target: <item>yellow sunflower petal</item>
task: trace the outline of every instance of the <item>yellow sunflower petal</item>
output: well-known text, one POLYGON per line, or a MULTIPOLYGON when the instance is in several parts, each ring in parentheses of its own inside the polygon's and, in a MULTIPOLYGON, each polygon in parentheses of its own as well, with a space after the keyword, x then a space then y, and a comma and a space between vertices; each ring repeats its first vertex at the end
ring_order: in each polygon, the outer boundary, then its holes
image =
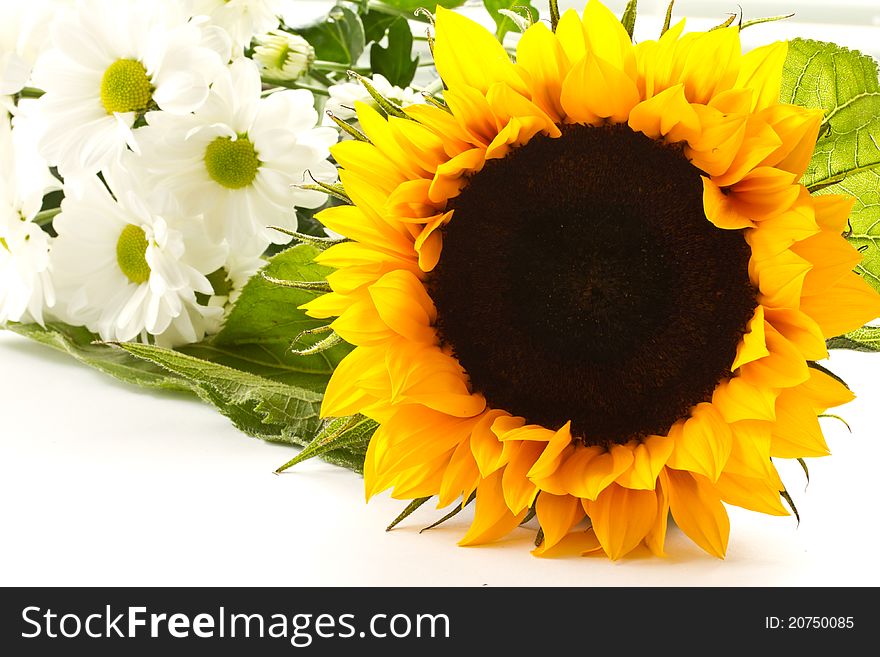
POLYGON ((779 391, 749 384, 740 377, 734 378, 720 382, 713 394, 712 403, 727 423, 731 423, 743 420, 775 420, 775 401, 779 391))
POLYGON ((748 88, 755 92, 751 110, 758 110, 778 103, 780 95, 781 79, 781 71, 787 55, 788 47, 787 42, 782 41, 755 48, 744 54, 740 62, 740 68, 734 87, 739 88, 748 88))
POLYGON ((728 515, 714 486, 706 479, 700 475, 666 468, 670 511, 676 523, 687 536, 708 553, 723 559, 727 548, 730 527, 728 515))
POLYGON ((741 377, 746 381, 758 386, 777 388, 793 387, 809 379, 809 371, 800 351, 769 324, 765 324, 766 345, 770 354, 760 359, 746 364, 741 368, 741 377))
POLYGON ((561 122, 566 117, 560 101, 562 84, 570 67, 570 63, 564 49, 557 38, 544 23, 537 22, 524 32, 517 45, 517 65, 527 72, 532 81, 530 88, 532 99, 554 122, 561 122))
POLYGON ((461 496, 463 504, 476 488, 481 478, 475 461, 472 455, 470 441, 463 440, 457 446, 450 460, 443 469, 441 482, 438 493, 438 506, 442 508, 448 506, 461 496))
POLYGON ((556 546, 570 531, 576 525, 584 518, 584 512, 578 499, 569 495, 561 496, 552 495, 544 492, 538 496, 535 506, 537 518, 543 533, 542 553, 556 546))
POLYGON ((583 23, 588 53, 606 62, 616 69, 623 72, 630 78, 635 78, 636 63, 631 39, 620 21, 607 7, 597 0, 589 0, 583 12, 583 23))
POLYGON ((809 371, 810 379, 797 388, 798 392, 808 401, 817 413, 823 413, 828 409, 848 403, 856 398, 853 392, 843 383, 822 371, 811 367, 809 371))
POLYGON ((668 436, 649 436, 633 448, 633 459, 632 466, 617 477, 616 483, 627 488, 646 490, 653 490, 656 485, 657 478, 667 462, 674 448, 674 439, 668 436))
POLYGON ((576 556, 584 556, 602 551, 602 547, 592 528, 592 526, 583 531, 572 531, 564 537, 555 545, 550 547, 543 543, 530 553, 536 557, 549 558, 576 556))
POLYGON ((777 421, 773 426, 771 445, 771 456, 785 458, 818 457, 830 454, 814 409, 807 397, 796 390, 784 390, 778 398, 776 407, 777 421))
POLYGON ((557 25, 555 35, 567 58, 571 62, 576 62, 583 58, 586 54, 586 36, 583 23, 580 17, 574 9, 568 9, 562 15, 557 25))
POLYGON ((413 244, 418 255, 418 264, 421 271, 426 272, 432 271, 436 266, 439 260, 442 249, 442 233, 439 229, 444 225, 449 222, 452 216, 452 210, 432 218, 428 223, 427 222, 413 244))
POLYGON ((390 381, 384 364, 386 349, 383 345, 379 347, 358 347, 345 357, 337 366, 326 388, 321 408, 321 417, 341 417, 355 414, 387 395, 390 388, 390 381))
POLYGON ((852 273, 845 276, 823 294, 804 297, 801 303, 801 310, 811 317, 821 328, 826 337, 834 337, 855 329, 880 316, 880 296, 857 274, 852 273))
POLYGON ((582 501, 584 508, 592 523, 593 528, 605 552, 611 559, 616 560, 624 556, 636 548, 654 527, 658 511, 657 496, 653 490, 635 490, 623 487, 612 483, 593 501, 586 499, 582 501))
POLYGON ((506 415, 504 411, 493 409, 487 411, 480 418, 472 431, 470 444, 473 455, 482 477, 486 478, 505 464, 503 445, 491 428, 495 420, 499 417, 506 415))
POLYGON ((821 360, 828 356, 825 338, 819 326, 811 318, 801 311, 789 308, 765 308, 765 316, 767 321, 794 346, 798 349, 805 360, 821 360))
POLYGON ((646 545, 655 556, 665 556, 665 540, 667 529, 669 514, 668 485, 668 478, 665 467, 658 477, 655 491, 657 503, 657 512, 654 525, 645 537, 644 541, 646 545))
POLYGON ((754 220, 741 208, 717 185, 709 178, 703 176, 703 203, 706 216, 716 227, 727 230, 734 230, 754 226, 754 220))
POLYGON ((813 153, 821 124, 824 118, 824 110, 813 110, 791 105, 772 105, 760 114, 778 135, 781 141, 780 147, 764 160, 762 164, 794 173, 800 176, 805 172, 813 153))
POLYGON ((526 509, 518 514, 512 514, 505 502, 501 484, 502 473, 498 471, 481 481, 477 488, 476 501, 474 519, 467 533, 458 543, 462 546, 471 546, 489 543, 499 539, 513 531, 523 520, 527 512, 526 509))
POLYGON ((771 434, 771 423, 761 421, 747 420, 734 423, 730 425, 733 438, 732 447, 729 459, 725 465, 724 473, 731 473, 747 477, 765 478, 769 475, 771 464, 770 456, 771 434))
POLYGON ((635 106, 629 114, 628 124, 633 130, 641 132, 655 140, 665 136, 669 142, 689 141, 694 139, 700 134, 701 128, 699 118, 685 97, 683 84, 679 84, 665 90, 635 106))
POLYGON ((333 321, 330 325, 335 332, 344 340, 352 344, 360 346, 374 346, 379 345, 394 337, 394 333, 382 319, 376 310, 375 306, 368 297, 364 297, 352 304, 333 321))
POLYGON ((561 103, 569 121, 586 124, 599 123, 603 118, 619 123, 627 120, 631 111, 640 101, 638 89, 633 80, 622 71, 611 64, 595 56, 588 55, 572 66, 562 85, 561 103))
POLYGON ((571 423, 567 422, 564 426, 554 433, 539 457, 528 472, 527 477, 531 480, 537 482, 538 479, 543 479, 551 475, 562 463, 563 455, 567 449, 572 443, 572 439, 570 429, 571 423))
POLYGON ((689 102, 706 104, 716 95, 731 88, 735 83, 740 72, 741 47, 738 27, 729 27, 698 34, 691 34, 692 38, 680 40, 676 55, 677 78, 685 83, 685 92, 689 102))
POLYGON ((796 308, 799 306, 805 277, 812 268, 812 264, 808 261, 789 250, 785 250, 779 254, 759 260, 753 256, 750 263, 750 272, 752 280, 756 282, 761 295, 761 302, 763 306, 796 308))
POLYGON ((862 254, 845 240, 840 234, 824 231, 795 244, 791 247, 792 252, 810 262, 813 266, 804 279, 803 295, 807 296, 825 293, 854 269, 862 261, 862 254))
POLYGON ((696 405, 687 419, 674 425, 669 435, 674 437, 675 446, 668 460, 668 466, 675 469, 691 471, 703 475, 714 482, 721 473, 730 454, 733 439, 729 426, 711 403, 701 403, 696 405))
POLYGON ((452 158, 438 168, 429 191, 430 200, 437 203, 443 202, 457 195, 462 188, 467 184, 467 175, 477 171, 485 164, 485 150, 477 147, 452 158))
POLYGON ((509 463, 505 466, 502 481, 502 485, 506 502, 509 508, 513 513, 517 513, 530 507, 539 491, 537 486, 526 475, 540 456, 545 446, 542 442, 536 442, 523 440, 513 447, 509 463))
POLYGON ((436 15, 436 38, 433 50, 434 62, 440 76, 449 88, 468 86, 485 93, 493 82, 504 82, 520 90, 525 91, 522 78, 518 75, 503 46, 482 26, 457 12, 438 7, 436 15), (474 62, 480 62, 475 67, 474 62))
POLYGON ((582 448, 575 450, 574 454, 560 467, 559 471, 569 493, 577 497, 593 500, 619 476, 632 465, 633 457, 633 451, 629 446, 621 445, 614 445, 608 451, 600 449, 593 453, 593 448, 582 448))
POLYGON ((431 325, 436 319, 436 309, 422 282, 407 270, 396 270, 386 274, 369 288, 369 293, 378 315, 387 326, 400 335, 416 342, 434 343, 436 339, 436 333, 431 325))
POLYGON ((780 516, 789 515, 789 511, 783 506, 779 490, 766 479, 762 478, 754 478, 725 472, 714 485, 723 502, 754 511, 771 515, 780 516))
POLYGON ((743 365, 762 358, 769 355, 766 343, 764 326, 765 322, 764 317, 764 308, 759 305, 756 309, 753 317, 749 322, 746 328, 746 332, 737 348, 736 356, 733 364, 730 371, 735 371, 743 365))
POLYGON ((812 197, 811 196, 817 222, 822 229, 838 234, 845 232, 851 212, 856 201, 855 197, 843 195, 820 194, 812 197))

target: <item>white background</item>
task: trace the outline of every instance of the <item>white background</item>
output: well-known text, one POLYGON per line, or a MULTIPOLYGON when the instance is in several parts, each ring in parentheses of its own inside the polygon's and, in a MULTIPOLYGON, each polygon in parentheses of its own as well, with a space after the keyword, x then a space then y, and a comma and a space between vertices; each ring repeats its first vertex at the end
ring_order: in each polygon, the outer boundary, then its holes
MULTIPOLYGON (((834 353, 829 365, 855 389, 858 400, 840 410, 853 432, 834 420, 823 420, 833 456, 809 461, 812 480, 807 488, 798 464, 783 468, 784 477, 801 513, 801 523, 731 508, 731 540, 724 562, 704 554, 671 525, 667 542, 669 557, 658 560, 641 551, 617 563, 595 557, 542 560, 529 555, 534 529, 521 529, 499 544, 463 549, 455 545, 468 526, 468 510, 439 528, 420 534, 418 530, 442 515, 427 504, 392 533, 383 529, 406 504, 383 495, 365 505, 361 476, 320 462, 308 462, 279 477, 272 472, 296 453, 294 448, 269 444, 242 435, 212 408, 184 396, 149 392, 122 384, 47 348, 8 333, 0 335, 0 585, 162 586, 169 585, 539 586, 880 586, 878 505, 880 501, 880 354, 834 353)), ((751 28, 744 34, 746 44, 799 35, 823 38, 878 54, 880 32, 853 12, 862 25, 846 24, 846 9, 869 3, 788 2, 803 9, 811 20, 751 28)), ((780 13, 780 3, 743 2, 747 17, 780 13)), ((677 15, 688 9, 713 3, 681 2, 677 15)), ((707 18, 688 22, 694 29, 718 22, 707 18)), ((642 30, 658 19, 645 16, 642 30)))

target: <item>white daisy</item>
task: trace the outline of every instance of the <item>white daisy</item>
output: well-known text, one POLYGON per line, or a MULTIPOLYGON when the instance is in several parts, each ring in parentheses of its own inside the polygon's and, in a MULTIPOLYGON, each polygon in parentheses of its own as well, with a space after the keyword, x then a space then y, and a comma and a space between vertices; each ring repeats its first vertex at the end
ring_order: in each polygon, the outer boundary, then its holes
MULTIPOLYGON (((338 118, 347 121, 356 117, 355 108, 355 102, 361 102, 371 105, 378 110, 378 105, 363 85, 357 81, 334 84, 327 89, 330 95, 325 105, 325 110, 330 112, 338 118)), ((374 74, 369 80, 378 93, 402 106, 426 103, 420 92, 410 87, 403 88, 393 85, 381 74, 374 74)), ((323 121, 324 125, 335 125, 329 116, 325 116, 323 121)))
POLYGON ((34 321, 44 324, 43 310, 54 305, 55 299, 50 274, 49 258, 50 238, 33 220, 40 210, 43 194, 48 184, 48 178, 44 178, 38 162, 28 156, 28 149, 17 143, 8 120, 2 119, 0 123, 0 165, 4 174, 0 177, 0 324, 10 321, 34 321))
POLYGON ((32 0, 25 2, 18 0, 0 0, 0 14, 3 18, 0 22, 0 96, 16 94, 27 85, 33 65, 39 55, 45 50, 48 39, 48 27, 54 12, 65 3, 61 0, 32 0))
POLYGON ((279 17, 284 3, 279 0, 190 0, 190 15, 207 15, 212 23, 226 30, 232 38, 233 46, 240 55, 255 35, 268 33, 280 25, 279 17))
POLYGON ((197 21, 189 21, 180 4, 166 0, 133 0, 126 2, 106 0, 80 0, 75 7, 59 13, 51 28, 53 48, 39 59, 34 71, 34 84, 47 92, 41 99, 46 129, 41 145, 44 155, 64 176, 96 172, 112 164, 127 147, 138 150, 132 129, 138 117, 149 110, 158 108, 173 113, 188 113, 203 104, 214 76, 229 59, 229 45, 216 28, 202 29, 197 21))
POLYGON ((315 50, 304 37, 279 30, 274 30, 268 33, 256 37, 253 55, 253 59, 259 63, 265 72, 266 77, 275 80, 294 81, 304 76, 309 70, 315 58, 315 50))
POLYGON ((164 113, 149 113, 140 139, 145 166, 155 177, 155 184, 166 188, 188 213, 204 215, 213 239, 227 239, 233 251, 257 252, 272 242, 285 244, 291 238, 267 227, 277 225, 292 229, 296 227, 295 207, 315 208, 326 202, 325 194, 297 187, 314 179, 329 182, 336 181, 336 169, 328 160, 329 148, 337 139, 336 129, 316 127, 318 117, 311 92, 303 90, 283 90, 262 98, 259 72, 253 60, 241 59, 233 63, 225 74, 218 77, 205 104, 192 115, 174 116, 164 113))
POLYGON ((154 339, 157 343, 172 346, 201 340, 207 332, 216 330, 222 317, 223 309, 200 304, 196 294, 208 297, 215 292, 207 277, 223 265, 228 253, 225 244, 218 245, 207 238, 200 218, 181 214, 169 205, 157 213, 136 190, 123 188, 118 181, 129 180, 127 174, 106 176, 115 192, 113 196, 96 175, 84 178, 68 192, 54 223, 58 236, 52 251, 52 261, 61 315, 69 323, 86 326, 106 340, 154 339))

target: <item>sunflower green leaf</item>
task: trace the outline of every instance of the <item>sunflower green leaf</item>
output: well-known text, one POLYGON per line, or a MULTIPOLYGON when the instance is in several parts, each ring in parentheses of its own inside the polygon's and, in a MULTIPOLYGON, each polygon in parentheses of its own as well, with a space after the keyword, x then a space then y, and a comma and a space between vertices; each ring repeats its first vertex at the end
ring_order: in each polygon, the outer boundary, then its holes
POLYGON ((413 36, 406 18, 398 17, 387 27, 387 48, 378 43, 373 43, 370 50, 370 65, 374 74, 381 74, 394 86, 405 87, 411 83, 417 70, 419 60, 418 56, 413 57, 413 36))

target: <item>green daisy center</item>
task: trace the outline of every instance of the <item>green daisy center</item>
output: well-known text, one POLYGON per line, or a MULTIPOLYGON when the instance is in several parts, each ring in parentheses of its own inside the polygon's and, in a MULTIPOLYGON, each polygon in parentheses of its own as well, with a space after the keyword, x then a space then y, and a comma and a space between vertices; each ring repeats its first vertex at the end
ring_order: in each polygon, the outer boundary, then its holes
POLYGON ((118 264, 121 270, 131 282, 139 285, 148 282, 151 270, 145 256, 148 244, 144 230, 137 226, 129 224, 125 227, 118 240, 116 250, 118 264))
POLYGON ((239 189, 250 185, 256 177, 260 162, 252 142, 245 135, 241 135, 236 141, 228 137, 218 137, 207 146, 204 158, 206 168, 210 177, 220 185, 229 189, 239 189))
POLYGON ((141 62, 129 59, 120 59, 109 66, 104 73, 101 82, 101 101, 108 114, 116 112, 142 112, 148 108, 152 100, 153 89, 145 68, 141 62))

